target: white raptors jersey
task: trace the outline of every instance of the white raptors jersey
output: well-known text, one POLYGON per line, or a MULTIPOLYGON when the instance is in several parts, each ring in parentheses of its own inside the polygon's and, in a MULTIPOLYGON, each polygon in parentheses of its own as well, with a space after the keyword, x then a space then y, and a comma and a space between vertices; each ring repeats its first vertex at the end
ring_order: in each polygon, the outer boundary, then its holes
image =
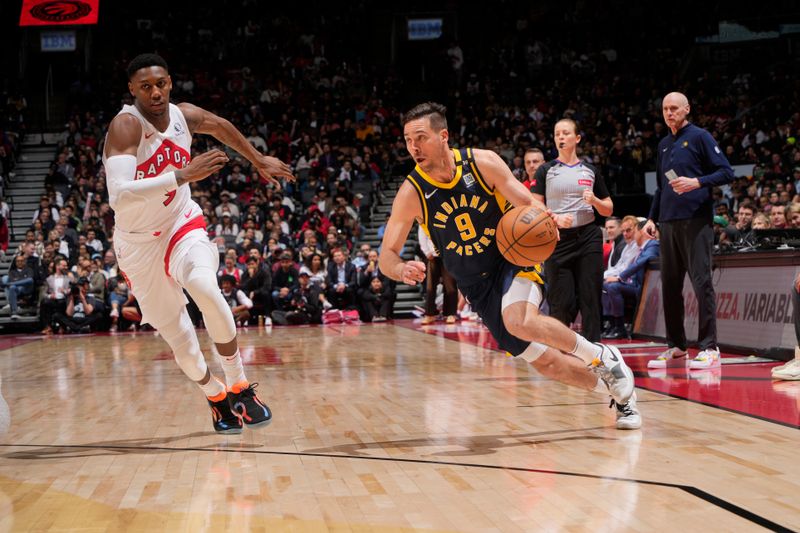
MULTIPOLYGON (((166 130, 162 133, 143 117, 135 106, 125 104, 119 114, 128 113, 138 118, 142 126, 142 133, 136 157, 137 168, 134 180, 152 178, 187 166, 191 159, 191 136, 184 115, 176 105, 170 103, 168 107, 170 120, 166 130)), ((126 196, 123 201, 118 202, 115 212, 115 224, 118 229, 131 233, 163 233, 168 235, 188 220, 202 214, 200 207, 192 200, 189 185, 183 185, 156 200, 133 195, 126 196)))

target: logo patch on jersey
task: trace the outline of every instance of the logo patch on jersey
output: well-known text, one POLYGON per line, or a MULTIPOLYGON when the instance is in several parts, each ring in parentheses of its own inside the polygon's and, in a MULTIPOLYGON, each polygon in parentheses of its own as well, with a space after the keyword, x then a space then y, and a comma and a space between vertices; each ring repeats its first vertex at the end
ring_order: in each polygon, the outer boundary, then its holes
POLYGON ((467 188, 471 188, 475 183, 476 180, 472 174, 468 172, 468 173, 464 174, 462 177, 464 184, 467 188))
POLYGON ((714 149, 716 153, 721 154, 721 150, 720 150, 719 146, 715 146, 714 149))
POLYGON ((178 169, 186 167, 191 159, 190 154, 183 148, 166 138, 149 159, 138 165, 135 179, 137 180, 155 177, 163 173, 166 168, 171 166, 178 169))
POLYGON ((184 132, 182 125, 178 122, 177 121, 174 125, 174 128, 176 135, 182 135, 184 132))
POLYGON ((682 145, 685 149, 688 145, 688 141, 683 141, 682 145))
POLYGON ((593 184, 592 180, 590 179, 579 179, 578 182, 579 185, 583 186, 587 186, 591 187, 593 184))

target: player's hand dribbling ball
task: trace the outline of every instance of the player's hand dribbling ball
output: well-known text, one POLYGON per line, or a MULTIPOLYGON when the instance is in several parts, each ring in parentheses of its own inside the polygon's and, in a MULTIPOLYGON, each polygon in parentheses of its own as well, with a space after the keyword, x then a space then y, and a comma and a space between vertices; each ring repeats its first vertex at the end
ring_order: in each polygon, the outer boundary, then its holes
POLYGON ((558 238, 558 232, 555 222, 547 211, 534 206, 515 207, 505 213, 498 225, 496 235, 496 242, 499 250, 506 260, 518 266, 530 267, 542 262, 549 258, 555 248, 558 238))

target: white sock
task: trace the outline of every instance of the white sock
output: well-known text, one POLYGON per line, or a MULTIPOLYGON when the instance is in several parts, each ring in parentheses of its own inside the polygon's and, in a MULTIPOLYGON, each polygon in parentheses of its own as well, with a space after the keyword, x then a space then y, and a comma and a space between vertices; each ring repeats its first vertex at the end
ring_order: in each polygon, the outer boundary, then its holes
POLYGON ((217 352, 221 362, 225 376, 226 383, 229 388, 233 387, 236 383, 247 382, 244 371, 239 349, 237 347, 237 351, 233 355, 227 356, 222 355, 217 352))
POLYGON ((602 348, 600 345, 593 343, 576 333, 576 346, 569 352, 582 360, 587 364, 589 364, 596 358, 600 356, 602 352, 602 348))
POLYGON ((224 384, 218 379, 215 376, 211 375, 209 380, 207 383, 203 384, 198 383, 198 385, 207 397, 212 399, 226 393, 226 389, 224 384))

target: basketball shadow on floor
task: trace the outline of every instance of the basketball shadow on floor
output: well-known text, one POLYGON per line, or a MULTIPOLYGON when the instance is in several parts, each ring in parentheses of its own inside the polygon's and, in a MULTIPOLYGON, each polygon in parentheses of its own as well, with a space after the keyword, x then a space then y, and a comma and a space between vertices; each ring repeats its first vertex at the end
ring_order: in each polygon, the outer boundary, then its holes
MULTIPOLYGON (((232 435, 233 440, 229 441, 223 436, 209 430, 209 432, 197 432, 176 436, 156 438, 127 439, 74 444, 38 445, 34 447, 1 455, 4 459, 56 459, 129 455, 151 455, 169 453, 183 450, 212 451, 222 449, 250 450, 263 447, 263 444, 243 443, 239 435, 232 435), (185 440, 200 437, 212 437, 226 439, 219 442, 179 447, 181 448, 166 447, 166 445, 185 440)), ((1 446, 13 447, 30 445, 18 445, 9 443, 1 446)))
POLYGON ((574 435, 569 434, 609 429, 606 425, 588 428, 570 429, 511 435, 448 436, 444 437, 405 439, 374 442, 357 442, 327 447, 302 450, 304 453, 323 454, 336 453, 351 456, 369 456, 365 451, 377 449, 403 452, 425 448, 444 448, 457 447, 461 449, 445 451, 437 451, 420 456, 459 457, 491 455, 502 449, 525 446, 524 447, 571 441, 614 441, 618 439, 597 435, 584 434, 574 435))

